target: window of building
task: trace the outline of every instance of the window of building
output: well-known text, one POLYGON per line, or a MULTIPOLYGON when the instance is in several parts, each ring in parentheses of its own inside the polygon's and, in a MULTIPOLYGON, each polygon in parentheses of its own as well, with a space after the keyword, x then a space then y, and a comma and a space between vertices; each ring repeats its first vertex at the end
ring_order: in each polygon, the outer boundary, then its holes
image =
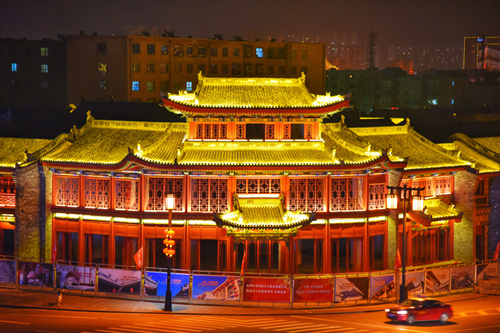
POLYGON ((256 48, 256 57, 259 58, 263 58, 264 56, 263 48, 256 48))
POLYGON ((0 176, 0 205, 4 206, 15 207, 15 193, 16 193, 14 180, 11 178, 1 178, 0 176))
POLYGON ((56 206, 79 207, 79 177, 60 176, 56 176, 55 186, 56 196, 56 206))
POLYGON ((267 50, 267 57, 270 59, 274 59, 275 55, 275 48, 269 47, 267 50))
POLYGON ((181 83, 177 81, 175 82, 174 83, 174 91, 176 92, 180 90, 181 88, 181 83))
POLYGON ((174 45, 174 56, 183 56, 183 45, 179 44, 175 44, 177 45, 174 45))
POLYGON ((253 75, 254 71, 254 65, 250 64, 246 64, 245 67, 245 74, 248 75, 253 75))
POLYGON ((364 210, 364 206, 365 206, 363 193, 364 181, 362 177, 331 177, 330 210, 333 211, 355 211, 364 210))
POLYGON ((295 239, 296 247, 302 250, 297 253, 297 260, 296 273, 303 274, 316 274, 321 273, 323 265, 323 240, 319 239, 295 239))
POLYGON ((263 65, 257 65, 257 71, 259 75, 264 75, 266 73, 265 66, 263 65))
POLYGON ((331 238, 331 268, 333 273, 341 273, 359 271, 363 270, 363 237, 351 237, 347 238, 331 238))
POLYGON ((191 186, 191 193, 190 210, 194 212, 223 212, 228 208, 228 204, 227 200, 228 196, 228 180, 219 178, 190 178, 191 186))
POLYGON ((245 46, 244 49, 244 57, 247 58, 251 57, 252 55, 252 47, 250 46, 245 46))
POLYGON ((369 210, 385 209, 386 207, 386 188, 385 184, 370 184, 369 187, 369 203, 368 201, 369 210))
POLYGON ((56 260, 69 261, 78 261, 78 233, 74 232, 73 233, 69 232, 56 232, 56 245, 58 250, 56 256, 56 260))
POLYGON ((163 45, 165 44, 161 45, 161 54, 164 55, 168 55, 168 45, 163 45))
POLYGON ((303 59, 307 59, 307 50, 302 50, 301 53, 301 58, 303 59))
POLYGON ((233 74, 237 75, 242 73, 241 72, 240 64, 233 64, 233 74))
POLYGON ((218 55, 218 48, 216 47, 211 47, 211 56, 213 57, 217 57, 218 55))
MULTIPOLYGON (((107 49, 107 47, 106 43, 97 43, 97 52, 100 53, 106 53, 107 49)), ((42 57, 43 55, 43 49, 45 48, 42 48, 42 57)))
POLYGON ((301 73, 307 74, 307 66, 301 66, 301 73))
POLYGON ((193 73, 193 64, 187 64, 186 71, 188 73, 193 73))
POLYGON ((106 81, 98 81, 98 89, 101 90, 106 90, 106 81))
POLYGON ((274 67, 273 65, 269 65, 267 68, 267 73, 273 75, 274 73, 274 67))
POLYGON ((175 200, 174 211, 183 211, 184 204, 184 193, 183 178, 147 177, 146 181, 148 190, 146 202, 146 211, 165 211, 165 199, 170 190, 171 190, 174 195, 175 200))
POLYGON ((99 62, 98 65, 98 72, 99 72, 101 76, 106 76, 107 74, 107 65, 108 64, 99 62))
POLYGON ((281 59, 285 58, 285 56, 286 52, 284 48, 278 48, 278 58, 281 59))
POLYGON ((206 51, 205 46, 198 46, 198 56, 200 56, 204 57, 206 55, 205 51, 205 49, 206 51))
POLYGON ((218 72, 218 66, 216 64, 212 64, 210 67, 210 74, 217 74, 218 72))
POLYGON ((140 43, 133 43, 132 46, 132 53, 137 54, 141 53, 140 52, 140 43))
POLYGON ((16 63, 12 63, 11 66, 11 71, 13 72, 17 72, 18 68, 18 64, 16 63))
POLYGON ((165 92, 168 92, 169 90, 169 81, 167 80, 164 80, 160 81, 160 89, 165 92))
POLYGON ((161 63, 161 72, 164 73, 168 73, 168 65, 170 64, 166 63, 161 63))
POLYGON ((228 49, 227 47, 223 47, 222 50, 222 56, 224 57, 228 57, 228 49))
POLYGON ((292 66, 290 69, 291 75, 297 75, 297 68, 296 66, 292 66))
POLYGON ((289 199, 288 206, 291 211, 313 212, 320 211, 324 211, 325 207, 324 198, 325 197, 324 188, 325 181, 324 178, 290 178, 289 199))
POLYGON ((110 183, 110 179, 106 178, 100 178, 84 177, 84 196, 85 208, 110 209, 110 196, 111 192, 110 183))
POLYGON ((48 64, 41 64, 41 72, 44 73, 48 73, 48 64))
MULTIPOLYGON (((46 47, 42 47, 40 48, 41 54, 41 56, 48 56, 49 54, 49 49, 46 47)), ((107 52, 106 51, 106 44, 104 43, 103 42, 104 46, 104 51, 103 53, 107 52)), ((99 51, 99 45, 98 47, 98 53, 99 51)))
POLYGON ((181 74, 182 72, 182 64, 174 64, 174 73, 176 73, 181 74))
POLYGON ((132 72, 139 73, 140 71, 140 63, 136 62, 135 62, 133 63, 132 64, 132 72))
POLYGON ((187 81, 186 84, 186 91, 191 92, 192 90, 192 83, 191 81, 187 81))
POLYGON ((139 91, 140 89, 140 85, 139 81, 132 81, 132 91, 139 91))
POLYGON ((193 54, 193 45, 187 45, 186 48, 186 55, 188 56, 192 56, 193 54))
POLYGON ((156 72, 155 71, 155 63, 147 63, 147 72, 152 73, 156 72))
POLYGON ((154 91, 155 89, 155 82, 153 81, 147 81, 147 91, 154 91))
POLYGON ((236 178, 236 193, 243 193, 247 194, 258 193, 281 193, 281 178, 249 178, 236 178))
POLYGON ((228 74, 228 66, 229 65, 226 64, 222 65, 222 74, 228 74))
POLYGON ((155 54, 155 44, 147 44, 147 54, 155 54))
POLYGON ((200 73, 205 74, 205 66, 204 64, 200 64, 199 66, 198 64, 198 73, 202 72, 200 73))
POLYGON ((220 124, 200 123, 196 123, 196 139, 227 139, 227 124, 220 124))
POLYGON ((291 57, 292 59, 296 59, 297 57, 297 50, 292 50, 291 53, 291 57))
POLYGON ((285 73, 285 66, 279 66, 279 73, 280 75, 284 75, 285 73))
POLYGON ((452 194, 452 177, 445 177, 441 178, 436 178, 435 181, 435 191, 434 195, 441 195, 452 194))
POLYGON ((239 57, 240 53, 240 49, 238 48, 233 48, 233 56, 238 57, 239 57))
POLYGON ((139 181, 136 179, 115 179, 115 210, 126 210, 137 211, 139 206, 139 181))

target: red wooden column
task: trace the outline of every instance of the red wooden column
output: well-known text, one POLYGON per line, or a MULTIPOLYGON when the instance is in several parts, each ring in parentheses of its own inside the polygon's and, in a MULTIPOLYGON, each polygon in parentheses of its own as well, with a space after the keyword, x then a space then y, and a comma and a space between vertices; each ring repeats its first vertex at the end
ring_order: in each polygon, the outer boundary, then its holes
POLYGON ((412 231, 411 229, 412 223, 410 219, 409 222, 407 226, 408 233, 407 248, 407 253, 408 265, 406 266, 412 266, 413 264, 413 240, 412 231))
POLYGON ((368 225, 368 217, 365 224, 364 225, 364 232, 363 253, 363 271, 368 272, 370 269, 369 263, 370 257, 370 243, 368 225))

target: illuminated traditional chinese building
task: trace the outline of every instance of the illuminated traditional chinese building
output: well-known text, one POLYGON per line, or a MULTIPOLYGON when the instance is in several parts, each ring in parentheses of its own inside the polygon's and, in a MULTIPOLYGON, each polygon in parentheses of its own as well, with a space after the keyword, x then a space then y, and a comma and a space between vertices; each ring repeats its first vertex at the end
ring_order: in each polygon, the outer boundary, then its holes
MULTIPOLYGON (((292 79, 262 78, 208 78, 200 75, 196 92, 161 96, 166 112, 180 113, 187 121, 174 123, 118 121, 94 119, 89 110, 86 124, 52 140, 0 139, 10 150, 1 150, 2 188, 11 189, 0 195, 2 223, 2 233, 15 228, 15 255, 24 258, 42 258, 116 265, 134 265, 133 256, 139 248, 144 247, 146 267, 165 267, 163 233, 169 214, 164 204, 167 194, 174 193, 175 207, 172 212, 176 243, 173 267, 196 270, 238 271, 246 250, 246 272, 313 273, 360 272, 393 269, 396 249, 402 238, 403 211, 386 209, 386 186, 409 186, 423 188, 422 195, 426 198, 423 212, 408 211, 406 215, 407 265, 423 265, 440 261, 458 260, 472 263, 481 245, 484 258, 488 231, 484 226, 491 222, 489 206, 477 207, 478 187, 499 178, 500 160, 493 141, 458 138, 448 145, 437 145, 415 132, 407 121, 386 126, 348 128, 343 121, 328 124, 321 121, 349 105, 348 97, 310 94, 303 77, 292 79)), ((482 195, 488 196, 487 186, 483 185, 482 195)))

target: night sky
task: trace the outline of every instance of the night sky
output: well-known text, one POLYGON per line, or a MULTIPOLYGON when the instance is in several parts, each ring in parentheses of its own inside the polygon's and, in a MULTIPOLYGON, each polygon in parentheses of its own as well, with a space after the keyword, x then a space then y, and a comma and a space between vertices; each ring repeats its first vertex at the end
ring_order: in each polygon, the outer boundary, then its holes
POLYGON ((248 31, 259 31, 276 36, 292 34, 307 34, 316 35, 334 31, 342 32, 351 31, 357 32, 359 41, 364 42, 372 29, 378 34, 377 42, 384 45, 404 43, 417 44, 442 44, 463 45, 463 37, 474 35, 500 35, 500 0, 329 0, 254 0, 250 1, 236 0, 145 0, 139 1, 121 0, 0 0, 0 37, 39 39, 44 38, 57 39, 57 34, 76 35, 82 30, 89 34, 96 32, 101 35, 114 34, 124 34, 126 28, 141 25, 145 27, 169 27, 180 37, 208 38, 221 33, 224 39, 232 39, 236 36, 245 36, 248 31))

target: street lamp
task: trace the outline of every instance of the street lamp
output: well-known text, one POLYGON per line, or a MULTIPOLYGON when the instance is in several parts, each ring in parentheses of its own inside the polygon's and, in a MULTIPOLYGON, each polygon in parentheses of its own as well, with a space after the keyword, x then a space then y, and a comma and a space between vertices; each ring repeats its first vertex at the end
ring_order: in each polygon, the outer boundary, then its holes
MULTIPOLYGON (((400 303, 404 302, 407 298, 406 289, 405 273, 406 269, 406 227, 406 202, 408 195, 412 191, 417 191, 417 195, 413 195, 413 200, 412 211, 423 211, 423 206, 424 198, 418 193, 425 188, 413 188, 409 187, 408 188, 406 184, 402 187, 397 187, 387 186, 390 192, 386 197, 387 205, 386 205, 388 209, 397 209, 398 201, 398 197, 397 193, 393 193, 393 189, 397 192, 398 189, 402 194, 403 208, 403 232, 401 248, 402 248, 402 256, 401 260, 402 274, 402 282, 400 286, 400 294, 399 292, 400 299, 400 303)), ((396 236, 399 232, 397 227, 397 229, 396 236)))
POLYGON ((167 287, 165 299, 165 304, 164 311, 172 311, 172 297, 170 285, 171 285, 171 264, 172 256, 176 253, 174 248, 175 244, 173 237, 175 233, 172 227, 172 211, 175 205, 175 199, 173 194, 168 194, 165 200, 165 208, 169 211, 168 228, 164 230, 164 232, 166 237, 164 241, 166 247, 163 251, 167 257, 167 287))

